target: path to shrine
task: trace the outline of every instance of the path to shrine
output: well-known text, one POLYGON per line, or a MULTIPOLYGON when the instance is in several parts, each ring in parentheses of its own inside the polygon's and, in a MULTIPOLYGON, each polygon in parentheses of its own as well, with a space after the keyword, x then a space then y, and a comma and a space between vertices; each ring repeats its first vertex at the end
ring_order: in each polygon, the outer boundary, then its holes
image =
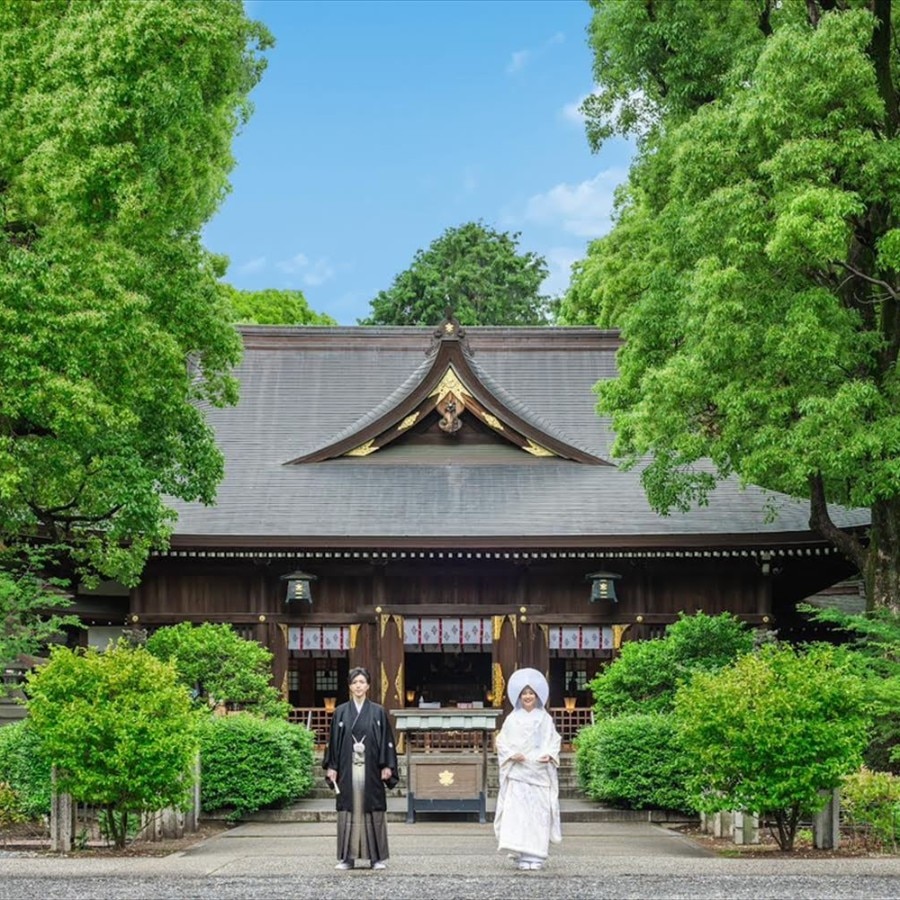
POLYGON ((204 841, 183 852, 162 857, 61 857, 0 853, 0 899, 11 898, 203 898, 269 898, 387 900, 419 900, 425 898, 488 900, 570 900, 574 898, 677 898, 737 900, 820 898, 900 898, 900 858, 738 859, 717 857, 676 832, 645 822, 565 823, 563 844, 551 848, 551 856, 544 871, 518 872, 504 854, 497 854, 491 825, 454 821, 420 821, 414 824, 390 823, 391 858, 387 870, 335 871, 333 823, 248 823, 204 841))

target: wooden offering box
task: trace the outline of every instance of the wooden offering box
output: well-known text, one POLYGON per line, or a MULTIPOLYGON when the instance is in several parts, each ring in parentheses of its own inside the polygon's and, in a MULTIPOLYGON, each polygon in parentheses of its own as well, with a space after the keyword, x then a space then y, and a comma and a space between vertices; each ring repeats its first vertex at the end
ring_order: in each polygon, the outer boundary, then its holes
POLYGON ((486 822, 486 799, 488 735, 496 730, 497 722, 503 711, 498 709, 409 709, 392 710, 398 731, 406 735, 407 770, 409 781, 407 795, 407 823, 414 823, 417 812, 478 813, 480 823, 486 822), (412 754, 410 734, 417 731, 428 732, 445 731, 482 732, 482 752, 480 758, 466 753, 412 754))

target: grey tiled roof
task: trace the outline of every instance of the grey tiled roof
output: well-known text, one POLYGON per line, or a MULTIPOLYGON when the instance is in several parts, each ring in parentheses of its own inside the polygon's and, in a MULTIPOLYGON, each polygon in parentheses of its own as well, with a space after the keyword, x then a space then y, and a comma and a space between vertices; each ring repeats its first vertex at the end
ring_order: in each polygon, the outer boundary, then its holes
MULTIPOLYGON (((657 541, 670 545, 770 539, 808 531, 808 504, 775 496, 776 518, 767 520, 766 507, 773 495, 755 488, 742 489, 731 480, 715 489, 708 506, 664 517, 651 511, 639 483, 639 473, 553 458, 537 459, 510 446, 474 448, 390 446, 368 457, 284 465, 374 420, 407 395, 428 368, 429 329, 256 327, 242 329, 247 350, 237 372, 242 398, 236 407, 206 411, 226 460, 226 473, 214 507, 179 503, 175 544, 243 544, 267 541, 300 547, 350 541, 469 545, 506 539, 560 546, 568 542, 606 546, 639 546, 657 541)), ((468 337, 477 371, 518 415, 598 457, 609 460, 612 435, 608 421, 596 416, 593 384, 615 376, 615 335, 592 329, 535 329, 469 328, 468 337)), ((867 511, 833 511, 840 525, 859 525, 867 522, 867 511)))

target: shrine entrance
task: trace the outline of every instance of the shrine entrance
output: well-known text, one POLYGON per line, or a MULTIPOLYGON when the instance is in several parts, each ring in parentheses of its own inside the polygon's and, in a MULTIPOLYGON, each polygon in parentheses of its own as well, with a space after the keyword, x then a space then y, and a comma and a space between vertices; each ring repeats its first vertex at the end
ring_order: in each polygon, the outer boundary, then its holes
POLYGON ((475 708, 474 704, 491 705, 491 653, 478 650, 437 650, 420 647, 407 647, 405 655, 406 677, 406 706, 433 704, 444 707, 475 708))
POLYGON ((407 616, 404 621, 405 706, 476 708, 492 705, 492 635, 490 618, 436 617, 431 618, 407 616))

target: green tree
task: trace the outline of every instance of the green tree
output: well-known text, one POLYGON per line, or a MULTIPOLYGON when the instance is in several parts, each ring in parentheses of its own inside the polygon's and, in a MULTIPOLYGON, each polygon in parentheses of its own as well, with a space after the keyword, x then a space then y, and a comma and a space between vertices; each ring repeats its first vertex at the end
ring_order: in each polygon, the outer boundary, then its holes
POLYGON ((548 273, 545 259, 530 251, 519 253, 517 247, 519 235, 496 231, 480 222, 470 222, 447 230, 425 250, 418 250, 410 267, 396 276, 391 287, 379 293, 372 302, 370 316, 358 323, 364 325, 405 325, 436 326, 441 322, 449 305, 461 325, 503 325, 522 326, 547 324, 549 311, 548 299, 540 294, 540 287, 548 273))
POLYGON ((279 325, 337 325, 337 321, 326 314, 316 312, 311 309, 302 291, 269 289, 254 291, 239 290, 227 284, 223 286, 232 308, 234 321, 242 324, 279 325))
POLYGON ((775 822, 773 831, 782 849, 791 851, 800 817, 818 811, 826 800, 820 792, 840 787, 842 777, 860 767, 870 719, 865 706, 865 686, 847 655, 830 645, 815 645, 803 653, 785 645, 768 645, 758 652, 744 655, 731 666, 716 672, 696 674, 676 695, 675 712, 681 744, 695 763, 689 784, 699 810, 739 809, 754 812, 775 822))
POLYGON ((164 546, 174 518, 162 496, 211 503, 224 466, 201 408, 235 401, 237 390, 229 371, 239 358, 240 345, 218 282, 226 262, 203 249, 199 233, 228 190, 232 137, 249 113, 248 95, 263 70, 260 54, 271 41, 264 27, 247 19, 239 0, 198 2, 49 0, 42 3, 0 3, 0 545, 46 540, 65 546, 69 558, 80 570, 133 582, 151 548, 164 546))
POLYGON ((800 609, 818 622, 836 629, 836 637, 846 636, 848 643, 861 663, 861 671, 867 679, 869 700, 874 720, 871 738, 865 752, 865 764, 873 769, 900 773, 900 615, 886 608, 880 608, 861 614, 850 614, 837 609, 824 609, 801 604, 800 609))
POLYGON ((241 638, 229 624, 204 623, 199 625, 183 622, 176 625, 159 628, 149 637, 146 644, 147 650, 159 659, 171 662, 175 667, 180 683, 192 691, 199 702, 231 705, 267 716, 286 718, 290 706, 271 683, 272 653, 257 642, 241 638))
POLYGON ((173 665, 162 662, 144 650, 121 643, 102 653, 92 648, 82 653, 58 646, 51 649, 50 661, 27 677, 28 714, 45 756, 56 766, 59 789, 81 802, 102 808, 106 830, 117 847, 124 847, 131 814, 185 804, 190 792, 190 768, 198 748, 197 721, 187 690, 178 683, 173 665))
MULTIPOLYGON (((64 610, 72 604, 72 598, 65 590, 66 580, 46 576, 47 554, 35 548, 24 548, 21 553, 0 549, 0 666, 9 665, 22 655, 31 656, 39 653, 46 642, 58 637, 65 627, 80 627, 78 616, 65 614, 64 610)), ((0 685, 0 695, 5 690, 0 685)))
POLYGON ((598 717, 607 718, 628 714, 661 713, 670 711, 679 685, 691 678, 695 671, 711 671, 725 666, 753 648, 754 637, 742 622, 730 614, 710 616, 701 612, 690 616, 681 615, 678 621, 668 626, 664 637, 659 639, 625 642, 615 660, 589 683, 595 702, 595 712, 598 717))
POLYGON ((591 40, 600 92, 586 104, 589 137, 596 147, 611 132, 639 132, 641 147, 619 201, 615 228, 592 246, 560 314, 564 320, 619 326, 626 342, 619 354, 620 378, 598 386, 599 410, 611 416, 618 436, 615 453, 631 466, 652 457, 641 476, 650 501, 661 513, 703 502, 719 477, 732 477, 810 501, 810 526, 832 542, 864 575, 869 603, 900 609, 900 271, 900 152, 898 90, 900 63, 892 0, 846 0, 731 0, 715 4, 699 0, 593 0, 591 40), (833 504, 871 510, 871 525, 864 536, 838 529, 829 511, 833 504))

